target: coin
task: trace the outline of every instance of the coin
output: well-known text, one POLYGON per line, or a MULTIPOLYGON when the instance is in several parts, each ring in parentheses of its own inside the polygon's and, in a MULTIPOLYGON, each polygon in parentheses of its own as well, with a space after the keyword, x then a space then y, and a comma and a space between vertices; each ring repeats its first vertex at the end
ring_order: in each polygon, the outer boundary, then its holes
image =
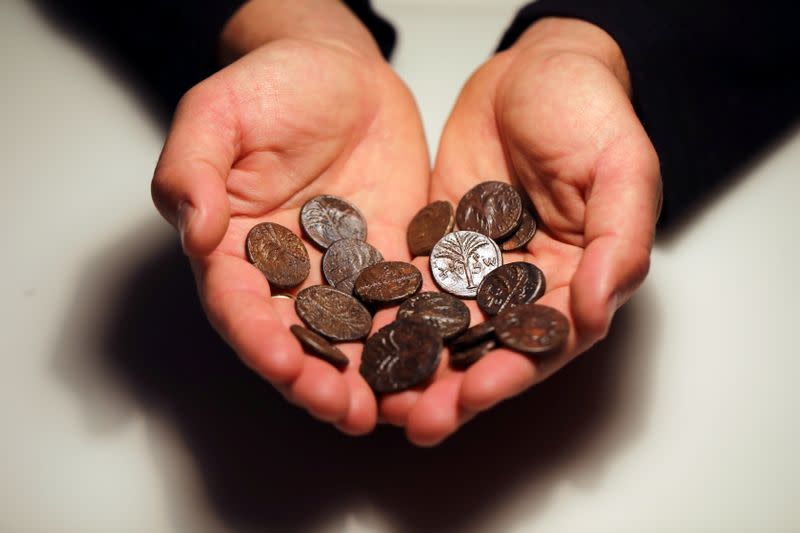
POLYGON ((376 264, 363 269, 356 279, 354 289, 355 295, 365 303, 392 303, 404 300, 420 290, 422 283, 422 276, 418 268, 409 263, 397 261, 390 261, 376 264))
POLYGON ((324 338, 310 330, 298 325, 291 325, 290 330, 306 350, 310 353, 340 369, 344 368, 349 365, 349 360, 339 349, 332 345, 324 338))
POLYGON ((455 369, 460 370, 464 370, 479 360, 487 353, 495 348, 497 343, 495 339, 489 339, 464 350, 451 353, 450 358, 450 366, 455 369))
POLYGON ((347 294, 352 294, 356 278, 365 268, 383 261, 381 253, 367 242, 353 238, 347 238, 334 242, 326 251, 322 259, 322 268, 324 277, 329 284, 347 294))
POLYGON ((517 250, 526 246, 533 238, 537 230, 537 223, 535 217, 526 209, 522 210, 520 225, 509 237, 500 244, 502 251, 510 251, 517 250))
POLYGON ((422 292, 411 297, 401 304, 397 315, 398 319, 420 320, 434 327, 445 340, 459 335, 465 331, 469 325, 470 319, 470 312, 468 307, 460 300, 446 293, 436 292, 422 292))
POLYGON ((479 307, 486 313, 493 316, 507 308, 536 301, 545 293, 545 278, 543 272, 533 264, 525 262, 513 262, 504 265, 494 270, 485 277, 479 286, 476 299, 479 307))
POLYGON ((442 338, 433 327, 419 321, 400 319, 382 328, 366 341, 359 371, 373 390, 378 394, 402 391, 424 382, 432 376, 438 365, 442 348, 442 338))
POLYGON ((306 235, 316 244, 326 250, 332 243, 345 238, 354 238, 362 241, 366 239, 367 231, 366 221, 360 211, 350 203, 338 197, 330 195, 319 195, 306 202, 301 209, 300 218, 301 226, 306 235))
POLYGON ((466 297, 475 297, 480 283, 487 274, 502 264, 502 255, 497 244, 485 235, 471 231, 458 231, 445 235, 434 247, 430 256, 430 263, 433 277, 437 284, 444 290, 457 296, 466 297))
POLYGON ((328 286, 318 285, 305 288, 297 296, 295 302, 295 308, 298 315, 308 328, 329 339, 340 341, 346 341, 364 338, 370 331, 372 324, 371 316, 364 306, 353 297, 328 286))
POLYGON ((418 256, 429 255, 434 245, 445 235, 453 230, 454 222, 454 211, 451 203, 446 201, 436 201, 426 206, 416 214, 410 223, 407 230, 407 242, 412 256, 418 256))
POLYGON ((551 307, 533 303, 507 308, 495 318, 496 335, 502 344, 517 351, 533 354, 553 353, 561 346, 566 339, 569 332, 569 324, 567 318, 559 311, 551 307))
POLYGON ((481 342, 486 340, 494 335, 495 329, 493 320, 489 320, 478 324, 468 329, 461 335, 450 341, 449 345, 452 351, 460 351, 465 350, 481 342))
POLYGON ((519 225, 522 212, 522 200, 518 192, 509 184, 497 181, 487 181, 477 185, 470 190, 461 198, 456 211, 456 219, 459 229, 479 232, 493 239, 501 239, 511 234, 519 225))
POLYGON ((301 283, 308 277, 310 270, 310 259, 304 244, 299 237, 283 226, 270 222, 264 222, 253 227, 248 234, 246 241, 246 250, 248 259, 262 272, 274 288, 285 289, 295 287, 301 283))

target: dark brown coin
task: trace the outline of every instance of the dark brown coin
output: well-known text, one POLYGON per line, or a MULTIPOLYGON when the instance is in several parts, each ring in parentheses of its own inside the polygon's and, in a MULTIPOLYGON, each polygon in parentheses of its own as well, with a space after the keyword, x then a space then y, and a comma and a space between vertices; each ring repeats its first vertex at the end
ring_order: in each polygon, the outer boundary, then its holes
POLYGON ((297 286, 306 279, 310 271, 310 261, 308 253, 300 238, 283 226, 269 222, 264 222, 253 227, 248 234, 246 241, 246 250, 248 259, 262 272, 273 287, 281 289, 287 289, 297 286))
POLYGON ((422 322, 402 319, 391 323, 381 329, 366 341, 360 367, 361 374, 373 390, 378 394, 396 392, 408 389, 429 379, 437 369, 443 344, 441 337, 434 328, 422 322))
POLYGON ((348 341, 364 338, 370 331, 372 324, 371 316, 361 303, 351 296, 328 286, 320 285, 308 287, 300 292, 295 301, 295 309, 301 320, 312 330, 329 339, 337 341, 348 341))
POLYGON ((478 306, 486 313, 493 316, 507 308, 536 301, 545 293, 545 278, 543 272, 533 264, 525 262, 513 262, 499 267, 488 274, 483 280, 478 288, 477 299, 478 306))
POLYGON ((356 278, 366 267, 382 262, 383 258, 379 251, 369 244, 361 240, 350 238, 337 241, 330 246, 323 256, 322 263, 323 274, 327 282, 334 287, 348 294, 352 294, 356 278))
POLYGON ((349 360, 339 349, 332 345, 325 339, 312 331, 298 325, 291 325, 290 330, 302 345, 310 353, 331 364, 337 368, 342 369, 349 365, 349 360))
POLYGON ((366 239, 367 231, 366 221, 358 209, 346 201, 338 197, 329 195, 321 195, 311 199, 304 204, 301 210, 300 217, 301 226, 306 235, 316 244, 326 250, 332 243, 345 238, 354 238, 362 241, 366 239))
POLYGON ((487 353, 495 348, 497 343, 495 339, 489 339, 464 350, 451 353, 450 358, 450 366, 455 369, 460 370, 464 370, 479 360, 487 353))
POLYGON ((463 351, 481 342, 493 337, 495 332, 494 322, 491 319, 471 327, 462 334, 449 342, 450 350, 457 351, 463 351))
POLYGON ((445 235, 453 230, 454 222, 454 213, 452 205, 446 201, 437 201, 428 205, 417 213, 410 223, 407 230, 407 241, 410 251, 413 256, 429 255, 434 245, 445 235))
POLYGON ((496 181, 488 181, 476 185, 463 196, 458 205, 456 213, 456 220, 460 229, 479 232, 493 239, 502 239, 510 234, 519 226, 522 213, 522 199, 518 192, 509 184, 496 181))
POLYGON ((503 251, 510 251, 517 250, 526 246, 533 238, 537 230, 537 223, 535 217, 531 215, 527 209, 523 209, 519 227, 504 241, 499 245, 503 251))
POLYGON ((354 291, 355 295, 365 303, 392 303, 404 300, 420 290, 422 283, 422 276, 418 268, 409 263, 396 261, 382 262, 368 267, 361 271, 355 282, 354 291))
POLYGON ((565 341, 569 332, 569 323, 566 317, 559 311, 550 307, 533 303, 512 307, 508 307, 494 319, 497 339, 504 345, 514 350, 531 354, 543 354, 555 352, 565 341))
POLYGON ((445 340, 461 334, 468 328, 470 320, 470 310, 461 300, 445 293, 433 292, 424 292, 415 295, 403 302, 398 311, 398 319, 420 320, 434 327, 445 340))

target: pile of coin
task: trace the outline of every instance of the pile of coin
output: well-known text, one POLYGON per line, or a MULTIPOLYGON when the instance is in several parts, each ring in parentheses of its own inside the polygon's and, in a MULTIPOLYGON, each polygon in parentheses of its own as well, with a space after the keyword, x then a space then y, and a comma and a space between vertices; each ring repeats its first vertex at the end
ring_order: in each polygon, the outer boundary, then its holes
MULTIPOLYGON (((423 274, 411 263, 385 260, 379 251, 366 242, 367 223, 358 209, 343 199, 325 194, 311 199, 301 208, 300 225, 305 236, 323 251, 322 270, 327 285, 310 286, 297 293, 295 309, 306 327, 294 326, 290 329, 307 351, 341 369, 347 366, 348 358, 331 343, 366 339, 372 328, 372 310, 399 304, 397 319, 365 340, 359 371, 377 394, 401 391, 425 383, 437 369, 445 343, 451 351, 450 366, 464 370, 498 345, 537 357, 558 352, 569 332, 568 320, 558 310, 534 303, 546 292, 545 274, 533 264, 522 262, 503 263, 503 252, 526 247, 537 231, 534 209, 510 184, 491 180, 477 185, 463 196, 455 211, 449 202, 439 200, 423 208, 410 223, 406 237, 412 256, 429 255, 432 276, 443 292, 420 292, 423 274), (474 298, 487 320, 470 328, 470 309, 458 298, 474 298)), ((310 273, 309 255, 301 239, 283 226, 268 222, 256 225, 247 236, 247 257, 277 290, 299 286, 310 273)))

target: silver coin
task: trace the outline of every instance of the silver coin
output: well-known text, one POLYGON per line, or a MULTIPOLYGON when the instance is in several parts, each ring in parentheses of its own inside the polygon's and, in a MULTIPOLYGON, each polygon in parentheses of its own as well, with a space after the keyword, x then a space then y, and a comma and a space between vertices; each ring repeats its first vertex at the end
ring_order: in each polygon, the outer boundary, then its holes
POLYGON ((311 199, 304 204, 301 210, 300 217, 301 226, 304 232, 312 241, 323 249, 327 249, 332 243, 345 238, 354 238, 362 241, 366 239, 367 231, 366 220, 357 208, 343 199, 330 195, 320 195, 311 199))
POLYGON ((366 268, 384 261, 381 253, 371 245, 361 240, 350 238, 334 242, 327 250, 323 256, 322 263, 323 274, 328 284, 345 293, 352 294, 357 277, 366 268))
POLYGON ((478 287, 486 275, 503 264, 502 254, 498 245, 491 239, 483 234, 471 231, 457 231, 444 236, 434 247, 430 256, 430 264, 433 277, 441 289, 457 296, 471 298, 476 296, 478 287))

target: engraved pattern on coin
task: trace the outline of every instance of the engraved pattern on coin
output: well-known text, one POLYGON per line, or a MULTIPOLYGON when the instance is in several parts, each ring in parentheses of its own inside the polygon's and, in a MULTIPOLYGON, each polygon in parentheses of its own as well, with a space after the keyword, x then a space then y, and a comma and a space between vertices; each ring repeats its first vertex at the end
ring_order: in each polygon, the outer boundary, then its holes
POLYGON ((383 261, 381 253, 368 243, 357 239, 348 238, 337 241, 328 248, 322 258, 322 270, 327 283, 347 294, 352 294, 356 278, 365 268, 383 261))
POLYGON ((460 351, 465 350, 493 336, 495 331, 494 320, 488 320, 472 327, 467 330, 461 335, 450 341, 449 345, 452 351, 460 351))
POLYGON ((311 354, 331 364, 337 368, 342 369, 348 366, 350 360, 339 349, 332 345, 324 338, 312 331, 298 325, 291 325, 290 330, 306 350, 311 354))
POLYGON ((451 353, 450 358, 450 366, 455 369, 459 370, 463 370, 471 366, 489 352, 495 348, 497 344, 495 339, 489 339, 464 350, 451 353))
POLYGON ((319 195, 306 202, 301 209, 300 218, 301 226, 306 235, 317 245, 325 250, 333 243, 343 238, 354 238, 362 241, 366 239, 367 231, 366 221, 360 211, 350 203, 338 197, 330 195, 319 195))
POLYGON ((495 318, 496 335, 502 344, 516 351, 532 354, 540 354, 555 353, 565 341, 569 332, 569 323, 566 317, 559 311, 551 307, 533 303, 507 308, 495 318))
POLYGON ((397 318, 423 321, 436 329, 444 339, 449 339, 461 334, 468 328, 470 320, 470 310, 463 302, 447 293, 433 292, 424 292, 415 295, 403 302, 398 311, 397 318))
POLYGON ((527 209, 523 209, 519 227, 504 241, 500 245, 502 251, 512 251, 520 249, 526 246, 533 238, 537 230, 537 223, 535 217, 531 215, 527 209))
POLYGON ((486 276, 479 286, 476 299, 480 309, 489 315, 495 315, 507 308, 536 301, 545 293, 545 278, 543 272, 533 264, 525 262, 512 262, 496 269, 486 276))
POLYGON ((463 297, 475 297, 478 285, 489 272, 502 265, 502 254, 497 244, 485 235, 471 231, 458 231, 449 234, 444 237, 435 245, 430 257, 431 270, 435 281, 442 289, 452 294, 463 297))
POLYGON ((353 297, 328 286, 320 285, 308 287, 299 292, 295 301, 295 309, 301 320, 312 330, 329 339, 337 341, 348 341, 364 338, 370 331, 372 324, 371 316, 364 306, 353 297))
POLYGON ((420 256, 429 255, 434 245, 445 235, 453 230, 454 222, 454 211, 451 203, 446 201, 437 201, 428 205, 418 212, 409 224, 407 231, 407 242, 412 256, 420 256))
POLYGON ((362 270, 355 282, 354 291, 355 295, 365 303, 392 303, 404 300, 420 290, 422 283, 422 276, 419 270, 413 264, 397 261, 377 263, 362 270))
POLYGON ((424 382, 432 376, 438 365, 443 345, 441 336, 430 326, 422 322, 400 319, 382 328, 366 341, 359 371, 373 390, 378 394, 402 391, 424 382))
POLYGON ((489 181, 478 184, 468 191, 459 202, 456 213, 456 219, 459 229, 479 232, 493 239, 501 239, 509 235, 518 227, 522 213, 522 200, 518 192, 509 184, 496 181, 489 181))
POLYGON ((293 233, 287 228, 276 223, 264 222, 253 227, 248 234, 246 241, 246 250, 248 259, 262 272, 273 287, 280 289, 286 289, 294 287, 302 283, 308 276, 310 272, 310 261, 308 253, 300 238, 293 233))

